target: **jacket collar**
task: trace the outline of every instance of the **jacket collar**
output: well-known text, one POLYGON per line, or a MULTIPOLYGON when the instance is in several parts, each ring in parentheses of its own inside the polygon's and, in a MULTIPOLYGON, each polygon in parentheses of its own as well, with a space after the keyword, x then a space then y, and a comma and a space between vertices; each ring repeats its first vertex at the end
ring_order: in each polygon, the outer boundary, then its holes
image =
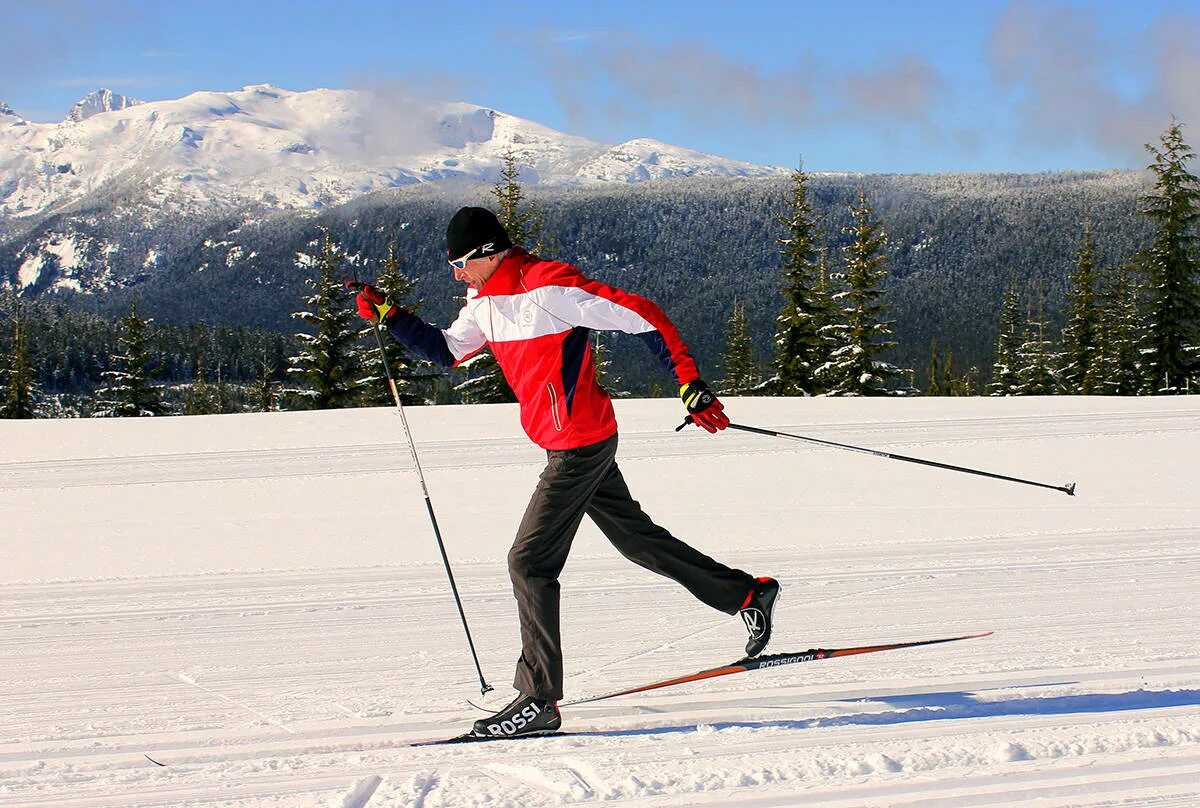
POLYGON ((519 275, 521 270, 531 259, 526 250, 519 246, 513 246, 494 272, 477 292, 477 295, 495 294, 497 289, 506 289, 511 288, 511 281, 515 275, 519 275))

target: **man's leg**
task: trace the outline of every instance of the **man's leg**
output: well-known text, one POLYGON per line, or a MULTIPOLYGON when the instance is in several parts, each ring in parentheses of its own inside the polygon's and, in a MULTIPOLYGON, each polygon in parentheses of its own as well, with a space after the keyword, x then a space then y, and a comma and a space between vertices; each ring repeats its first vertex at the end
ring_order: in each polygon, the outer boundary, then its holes
POLYGON ((749 574, 722 564, 682 542, 650 519, 632 497, 615 461, 609 468, 587 506, 587 514, 616 548, 626 557, 647 569, 677 581, 697 598, 711 607, 732 615, 744 606, 756 580, 749 574))
POLYGON ((548 462, 527 508, 508 558, 508 565, 518 606, 523 652, 517 664, 514 686, 521 693, 552 701, 561 700, 563 675, 559 617, 559 576, 588 503, 613 463, 618 442, 615 436, 607 441, 577 449, 548 452, 548 462))

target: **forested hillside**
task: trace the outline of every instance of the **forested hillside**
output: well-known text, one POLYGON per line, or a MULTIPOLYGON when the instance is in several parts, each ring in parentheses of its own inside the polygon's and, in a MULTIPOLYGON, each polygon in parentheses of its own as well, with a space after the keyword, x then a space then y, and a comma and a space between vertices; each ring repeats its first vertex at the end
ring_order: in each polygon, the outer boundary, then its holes
MULTIPOLYGON (((1003 292, 1012 278, 1026 297, 1045 292, 1051 322, 1059 323, 1067 281, 1086 221, 1091 223, 1101 267, 1122 260, 1146 245, 1150 227, 1133 214, 1150 180, 1144 172, 1112 171, 1023 175, 812 175, 808 186, 816 223, 827 244, 831 272, 838 272, 850 208, 863 188, 887 235, 890 269, 884 294, 898 346, 892 361, 917 370, 919 388, 934 339, 942 351, 953 351, 955 368, 977 367, 987 381, 1003 292)), ((488 187, 447 186, 385 191, 315 215, 248 213, 210 221, 174 220, 151 226, 100 211, 66 213, 0 246, 3 274, 14 284, 32 245, 71 238, 81 256, 66 272, 49 267, 24 294, 116 318, 136 299, 140 311, 161 324, 238 326, 291 333, 297 329, 291 314, 302 306, 305 272, 295 260, 325 229, 352 259, 346 270, 372 279, 392 240, 429 319, 444 322, 454 315, 461 290, 444 265, 444 226, 458 205, 494 203, 488 187), (84 294, 54 282, 65 275, 77 280, 84 294)), ((780 308, 779 250, 788 179, 672 180, 600 189, 528 189, 529 200, 542 211, 549 254, 578 264, 587 273, 658 300, 679 325, 704 367, 711 369, 723 349, 725 328, 735 297, 744 301, 754 343, 762 359, 769 359, 773 320, 780 308)), ((647 392, 662 372, 632 343, 614 354, 615 368, 634 392, 647 392)))

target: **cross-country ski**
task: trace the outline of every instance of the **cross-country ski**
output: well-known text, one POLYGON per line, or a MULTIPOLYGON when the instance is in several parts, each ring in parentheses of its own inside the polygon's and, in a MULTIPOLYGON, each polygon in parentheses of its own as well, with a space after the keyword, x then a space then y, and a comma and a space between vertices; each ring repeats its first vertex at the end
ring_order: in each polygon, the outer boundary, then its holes
POLYGON ((740 673, 843 657, 941 644, 990 636, 992 632, 978 633, 938 639, 831 649, 818 648, 800 652, 764 655, 754 658, 745 658, 729 664, 707 669, 691 674, 659 681, 619 691, 565 701, 562 706, 578 705, 684 684, 740 673))

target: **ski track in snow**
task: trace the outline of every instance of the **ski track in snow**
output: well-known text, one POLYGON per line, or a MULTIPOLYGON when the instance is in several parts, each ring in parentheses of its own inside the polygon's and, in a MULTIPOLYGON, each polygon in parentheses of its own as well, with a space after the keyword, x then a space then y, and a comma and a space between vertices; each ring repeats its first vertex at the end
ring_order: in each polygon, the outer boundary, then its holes
MULTIPOLYGON (((428 529, 403 444, 353 442, 363 424, 395 430, 385 411, 310 415, 307 446, 250 445, 275 424, 294 441, 286 416, 175 419, 149 424, 0 424, 0 507, 15 536, 1 545, 0 676, 0 806, 510 806, 586 805, 1200 806, 1200 604, 1200 507, 1195 500, 1200 411, 1187 400, 943 400, 906 409, 891 402, 730 402, 739 421, 1079 486, 1079 498, 756 437, 675 435, 653 431, 679 415, 673 402, 621 402, 623 469, 647 511, 714 556, 785 583, 770 653, 994 630, 986 639, 759 671, 564 710, 567 736, 497 744, 410 748, 410 742, 457 734, 473 719, 479 688, 440 565, 430 561, 428 529), (72 452, 65 431, 86 428, 123 433, 72 452), (37 445, 63 446, 59 460, 36 460, 37 445), (823 408, 808 420, 794 410, 823 408)), ((514 609, 502 558, 542 458, 488 407, 417 414, 421 452, 485 674, 496 690, 485 703, 504 704, 518 644, 514 609)), ((584 530, 562 580, 568 699, 732 662, 745 640, 740 622, 704 609, 678 588, 621 560, 590 528, 584 530)))

